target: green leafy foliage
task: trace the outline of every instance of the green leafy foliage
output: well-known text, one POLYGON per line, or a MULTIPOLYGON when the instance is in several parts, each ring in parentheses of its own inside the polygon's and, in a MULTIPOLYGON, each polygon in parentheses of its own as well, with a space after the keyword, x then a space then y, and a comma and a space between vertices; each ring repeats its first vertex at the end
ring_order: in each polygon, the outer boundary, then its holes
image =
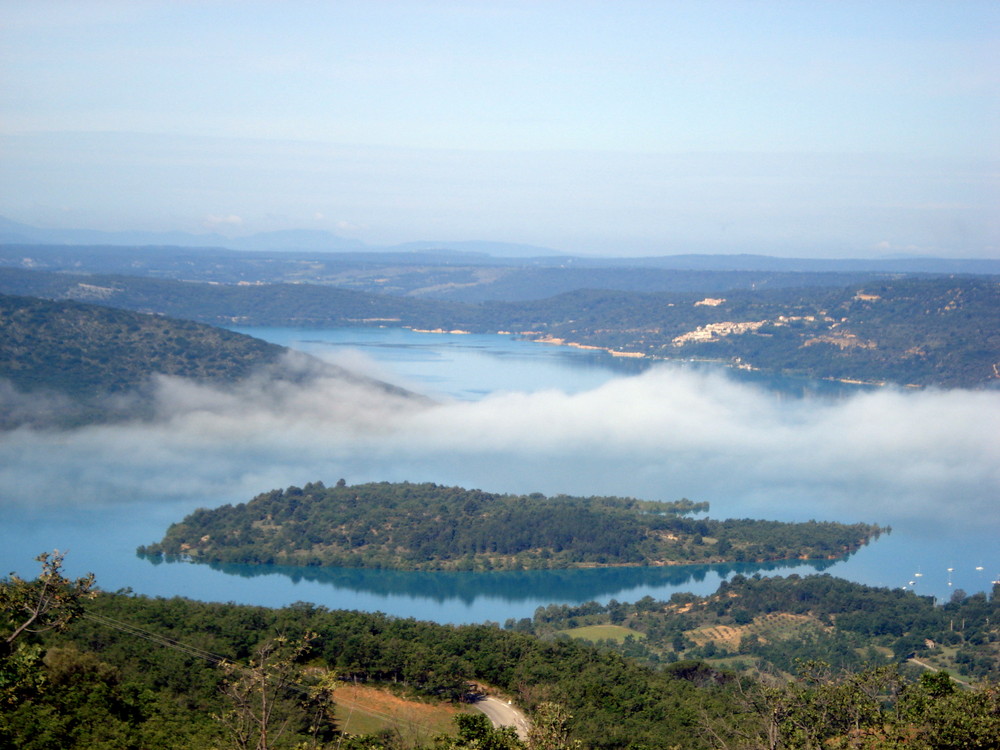
POLYGON ((56 551, 52 553, 43 553, 35 559, 41 563, 42 569, 38 577, 31 581, 25 580, 13 573, 0 586, 0 622, 5 626, 4 644, 10 648, 20 636, 27 634, 63 629, 80 616, 83 610, 83 602, 94 597, 94 575, 90 574, 75 580, 67 579, 62 572, 63 553, 56 551))
POLYGON ((54 302, 35 298, 0 295, 0 375, 24 390, 51 389, 79 395, 127 391, 144 384, 154 372, 217 382, 230 382, 245 377, 261 364, 275 362, 285 350, 281 347, 244 335, 188 321, 74 302, 54 302))
POLYGON ((513 729, 508 727, 497 728, 493 727, 490 721, 485 715, 478 714, 456 715, 455 722, 457 730, 455 737, 443 736, 436 738, 434 746, 435 750, 526 750, 525 746, 517 737, 513 729))
MULTIPOLYGON (((681 661, 658 668, 642 667, 633 659, 558 637, 540 637, 490 625, 447 626, 377 614, 337 611, 302 603, 279 609, 101 593, 69 630, 33 635, 24 668, 38 677, 15 702, 0 704, 0 746, 15 748, 172 748, 234 746, 218 718, 234 708, 226 686, 264 687, 257 676, 281 671, 288 686, 326 676, 366 683, 403 685, 428 699, 469 700, 481 684, 514 699, 534 720, 528 748, 601 748, 824 747, 991 748, 998 731, 998 691, 988 683, 969 689, 936 672, 911 682, 891 665, 847 671, 805 661, 792 665, 796 678, 742 676, 701 661, 681 661), (248 667, 242 674, 216 666, 219 660, 248 667), (156 634, 158 646, 136 633, 156 634)), ((399 748, 391 735, 352 738, 311 732, 313 713, 289 692, 278 689, 274 718, 284 729, 272 747, 399 748)), ((869 601, 848 582, 830 584, 819 577, 821 587, 773 578, 778 605, 794 600, 794 591, 831 594, 830 610, 846 608, 853 592, 861 609, 893 602, 893 594, 874 589, 869 601)), ((438 739, 435 748, 520 747, 513 735, 474 716, 460 719, 455 736, 438 739)), ((753 613, 768 596, 767 579, 731 583, 719 596, 746 592, 741 605, 753 613)), ((652 616, 664 605, 643 599, 624 610, 652 616)), ((901 596, 898 613, 920 612, 908 602, 912 595, 901 596)), ((705 608, 716 609, 719 599, 705 600, 705 608)))
POLYGON ((853 673, 837 672, 822 662, 801 662, 797 679, 778 684, 759 681, 742 683, 733 703, 733 714, 727 722, 707 721, 703 728, 717 747, 802 748, 825 748, 938 750, 963 748, 986 750, 995 746, 1000 726, 1000 691, 988 684, 969 690, 956 690, 944 672, 908 684, 893 667, 876 667, 853 673))
MULTIPOLYGON (((233 678, 210 661, 192 655, 195 649, 240 664, 264 664, 260 649, 280 636, 295 644, 309 633, 308 647, 292 660, 304 674, 331 673, 345 680, 403 685, 429 698, 462 701, 473 696, 472 683, 486 684, 514 698, 522 708, 550 713, 548 738, 581 739, 585 747, 616 748, 639 744, 650 747, 693 746, 687 741, 698 706, 714 715, 723 713, 718 697, 711 692, 700 698, 698 686, 684 678, 643 668, 625 659, 570 642, 548 642, 488 625, 446 626, 376 614, 335 611, 302 603, 274 611, 263 608, 104 594, 89 607, 95 617, 82 619, 68 632, 47 635, 45 677, 49 682, 68 671, 59 665, 83 662, 68 688, 92 693, 91 699, 52 703, 70 694, 43 690, 31 700, 4 709, 3 717, 10 732, 0 736, 0 746, 35 747, 33 735, 62 747, 217 747, 227 734, 214 716, 224 715, 233 705, 223 691, 233 678), (157 634, 185 648, 153 647, 134 630, 157 634), (108 627, 108 622, 128 623, 129 631, 108 627), (557 703, 566 710, 554 713, 544 703, 557 703)), ((280 748, 311 741, 307 726, 294 721, 280 738, 280 748)), ((477 720, 466 720, 466 726, 465 748, 485 726, 477 720)), ((490 732, 491 740, 512 740, 508 731, 490 732)), ((369 737, 370 747, 387 746, 369 737)))
POLYGON ((603 640, 600 646, 654 665, 689 658, 710 659, 721 664, 765 667, 788 674, 795 673, 797 660, 821 660, 837 669, 858 670, 867 665, 905 663, 914 656, 921 664, 950 669, 970 680, 995 678, 1000 672, 1000 588, 989 598, 983 593, 966 596, 960 592, 948 603, 937 606, 931 598, 898 589, 871 587, 826 575, 770 577, 737 575, 708 597, 677 593, 666 603, 647 597, 635 603, 552 605, 537 610, 533 619, 504 623, 510 629, 551 638, 566 628, 596 630, 599 625, 614 623, 632 630, 641 637, 603 640))
POLYGON ((674 503, 657 503, 630 498, 502 495, 434 484, 380 483, 326 487, 320 482, 261 494, 247 503, 199 510, 169 528, 162 542, 138 549, 141 555, 187 556, 196 561, 307 565, 327 565, 422 569, 509 569, 570 567, 576 565, 657 564, 839 557, 855 549, 883 530, 873 525, 823 522, 785 523, 771 521, 691 519, 683 514, 708 508, 685 499, 674 503))
POLYGON ((324 673, 317 685, 307 686, 303 680, 304 673, 298 663, 315 636, 309 632, 295 642, 282 635, 258 645, 247 667, 224 661, 221 665, 226 677, 221 688, 226 700, 226 709, 216 717, 223 727, 232 747, 238 750, 265 750, 282 746, 282 738, 287 735, 311 737, 310 746, 318 748, 320 741, 328 741, 334 737, 332 688, 336 682, 324 673))

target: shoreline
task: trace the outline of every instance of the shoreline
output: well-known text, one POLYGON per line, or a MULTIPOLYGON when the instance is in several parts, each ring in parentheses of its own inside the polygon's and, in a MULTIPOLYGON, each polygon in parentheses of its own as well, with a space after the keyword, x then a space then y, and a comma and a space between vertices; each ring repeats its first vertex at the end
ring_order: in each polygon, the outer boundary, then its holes
MULTIPOLYGON (((671 362, 706 363, 719 365, 735 370, 775 374, 784 377, 835 382, 852 385, 883 388, 892 384, 887 381, 869 381, 852 378, 843 378, 789 374, 781 370, 771 370, 737 360, 727 360, 723 359, 671 357, 653 355, 642 352, 633 352, 618 350, 607 347, 570 341, 549 335, 538 338, 530 338, 538 332, 522 332, 514 333, 500 330, 497 335, 512 335, 523 337, 531 342, 562 346, 594 351, 604 351, 614 357, 645 359, 655 362, 671 362)), ((925 387, 918 384, 900 384, 900 387, 919 389, 925 387)))
MULTIPOLYGON (((924 385, 912 383, 895 383, 885 380, 867 380, 855 378, 794 374, 778 369, 773 369, 752 365, 741 360, 688 357, 674 357, 622 350, 609 347, 566 340, 549 334, 541 335, 539 331, 515 331, 500 330, 483 335, 513 336, 530 342, 575 348, 580 350, 604 352, 615 358, 638 359, 645 359, 651 362, 670 362, 703 363, 718 365, 731 369, 777 375, 782 377, 829 382, 858 386, 884 388, 894 386, 910 389, 925 389, 924 385)), ((476 332, 462 329, 421 329, 402 325, 403 329, 418 333, 462 335, 472 335, 476 332)))

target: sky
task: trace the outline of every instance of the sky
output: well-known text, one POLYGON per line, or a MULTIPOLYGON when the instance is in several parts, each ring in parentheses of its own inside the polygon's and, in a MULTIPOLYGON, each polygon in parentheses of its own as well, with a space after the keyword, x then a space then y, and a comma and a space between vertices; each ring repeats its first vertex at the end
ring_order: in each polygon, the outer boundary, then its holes
POLYGON ((339 2, 0 0, 0 216, 43 227, 244 234, 293 228, 320 229, 375 245, 428 240, 517 242, 583 255, 646 255, 705 252, 834 257, 892 256, 1000 257, 1000 85, 1000 3, 969 0, 852 2, 500 0, 339 2))

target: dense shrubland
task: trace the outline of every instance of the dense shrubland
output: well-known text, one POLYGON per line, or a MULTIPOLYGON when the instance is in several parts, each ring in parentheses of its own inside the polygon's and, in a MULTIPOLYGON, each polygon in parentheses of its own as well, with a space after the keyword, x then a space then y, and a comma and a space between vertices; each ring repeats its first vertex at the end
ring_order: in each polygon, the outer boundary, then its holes
POLYGON ((667 603, 647 597, 631 605, 612 600, 606 606, 593 602, 576 606, 554 605, 538 609, 533 619, 508 620, 505 628, 548 637, 586 627, 585 633, 603 633, 594 626, 613 625, 628 629, 628 637, 602 641, 602 646, 652 665, 666 664, 683 659, 706 659, 725 666, 762 666, 788 674, 795 672, 798 660, 822 660, 839 669, 858 670, 869 664, 905 663, 912 656, 924 663, 950 670, 969 682, 1000 676, 1000 588, 990 597, 956 590, 949 602, 937 606, 932 598, 897 589, 871 587, 826 575, 769 577, 736 575, 707 598, 677 592, 667 603))
MULTIPOLYGON (((70 619, 47 616, 36 622, 55 626, 43 633, 15 632, 25 616, 22 603, 37 600, 40 583, 12 579, 1 583, 3 658, 0 662, 0 746, 15 748, 240 747, 238 727, 255 742, 264 730, 254 709, 262 699, 272 710, 266 743, 248 746, 279 748, 397 748, 400 741, 390 733, 364 738, 340 737, 328 709, 333 680, 391 686, 427 700, 464 701, 484 686, 519 703, 534 717, 537 731, 529 741, 530 748, 789 748, 804 747, 913 748, 990 748, 1000 730, 1000 695, 994 686, 961 687, 939 671, 910 680, 891 663, 844 671, 813 661, 798 661, 794 675, 740 674, 699 659, 655 667, 551 632, 541 636, 495 625, 447 626, 375 614, 329 610, 303 603, 280 609, 141 597, 122 592, 89 598, 89 580, 63 581, 63 591, 80 593, 55 601, 82 605, 70 619)), ((783 606, 833 618, 855 601, 860 612, 881 608, 885 620, 921 630, 955 616, 995 612, 995 598, 964 597, 936 610, 918 597, 819 578, 736 580, 711 598, 690 598, 690 615, 700 622, 726 598, 751 615, 783 606)), ((491 729, 479 716, 460 716, 455 736, 438 738, 434 748, 523 748, 510 732, 491 729)), ((673 605, 643 600, 633 605, 609 604, 611 614, 620 608, 626 623, 673 605)), ((561 614, 586 618, 600 613, 600 604, 578 613, 550 609, 535 619, 555 624, 561 614)), ((996 624, 965 634, 971 639, 995 636, 996 624)), ((856 622, 857 633, 872 628, 856 622)))
POLYGON ((835 558, 851 552, 883 531, 876 525, 823 522, 790 523, 744 519, 715 520, 687 518, 686 514, 707 510, 707 503, 642 501, 635 498, 504 495, 426 483, 375 483, 327 487, 320 482, 263 493, 247 503, 199 510, 169 528, 162 542, 139 548, 142 555, 185 556, 195 561, 265 564, 353 566, 412 569, 453 569, 460 570, 556 568, 583 565, 626 565, 764 561, 797 558, 835 558))

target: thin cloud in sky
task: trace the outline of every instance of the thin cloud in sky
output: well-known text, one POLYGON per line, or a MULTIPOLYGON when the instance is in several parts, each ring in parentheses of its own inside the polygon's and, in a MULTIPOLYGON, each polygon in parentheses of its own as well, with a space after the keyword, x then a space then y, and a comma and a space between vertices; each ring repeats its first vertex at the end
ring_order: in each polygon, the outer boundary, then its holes
POLYGON ((124 130, 205 135, 316 139, 411 147, 617 149, 644 152, 687 150, 778 150, 863 151, 915 147, 948 153, 975 153, 997 145, 981 138, 950 141, 952 132, 968 135, 985 126, 967 115, 995 112, 995 25, 1000 14, 993 3, 914 2, 810 4, 576 2, 528 3, 230 3, 92 3, 83 14, 65 2, 5 6, 7 60, 13 64, 5 78, 7 128, 124 130), (71 113, 87 126, 67 127, 59 112, 71 113), (925 116, 948 106, 943 118, 925 116))

